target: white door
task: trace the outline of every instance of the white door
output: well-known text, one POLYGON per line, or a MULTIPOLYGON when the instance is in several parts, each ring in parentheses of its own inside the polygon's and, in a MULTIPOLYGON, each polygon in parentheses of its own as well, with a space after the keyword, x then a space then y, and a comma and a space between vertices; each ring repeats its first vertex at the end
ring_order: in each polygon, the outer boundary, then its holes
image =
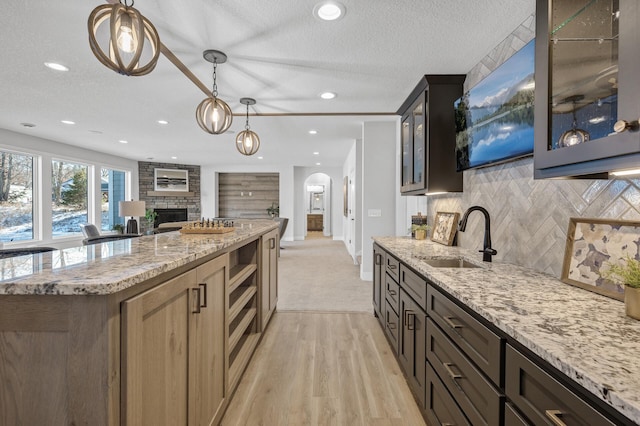
POLYGON ((348 186, 348 222, 347 226, 348 232, 348 250, 354 261, 354 264, 358 264, 357 260, 356 245, 356 210, 355 177, 355 170, 351 170, 349 173, 348 186))

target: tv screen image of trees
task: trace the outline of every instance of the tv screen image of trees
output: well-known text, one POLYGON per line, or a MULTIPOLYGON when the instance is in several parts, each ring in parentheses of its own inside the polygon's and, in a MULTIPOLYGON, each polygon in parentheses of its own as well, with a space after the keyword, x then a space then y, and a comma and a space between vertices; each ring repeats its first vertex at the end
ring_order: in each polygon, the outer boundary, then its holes
POLYGON ((479 167, 529 155, 533 152, 534 138, 533 124, 534 120, 534 41, 531 41, 470 90, 454 103, 456 127, 456 158, 458 171, 479 167))

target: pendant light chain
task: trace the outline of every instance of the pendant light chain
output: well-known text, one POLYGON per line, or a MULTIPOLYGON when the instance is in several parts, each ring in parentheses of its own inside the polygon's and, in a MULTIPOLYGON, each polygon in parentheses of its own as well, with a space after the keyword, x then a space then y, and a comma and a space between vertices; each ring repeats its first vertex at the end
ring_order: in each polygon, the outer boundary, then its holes
POLYGON ((217 75, 216 70, 217 72, 217 61, 218 60, 214 59, 213 66, 213 86, 212 93, 214 98, 217 98, 218 94, 216 81, 217 75))

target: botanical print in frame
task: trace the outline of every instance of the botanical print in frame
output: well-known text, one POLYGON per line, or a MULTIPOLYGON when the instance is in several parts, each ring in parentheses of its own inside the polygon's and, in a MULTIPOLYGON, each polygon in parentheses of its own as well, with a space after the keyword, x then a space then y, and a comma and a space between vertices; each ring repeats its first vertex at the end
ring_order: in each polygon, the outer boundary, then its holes
POLYGON ((174 169, 164 169, 156 168, 154 171, 154 191, 167 191, 171 192, 175 191, 180 192, 188 192, 188 170, 174 169))
POLYGON ((607 280, 600 275, 601 268, 606 271, 609 263, 621 262, 628 255, 636 257, 640 248, 640 222, 609 219, 596 219, 570 218, 561 281, 617 299, 624 300, 624 285, 607 280))
POLYGON ((430 239, 435 242, 450 246, 453 242, 457 228, 459 213, 445 212, 437 212, 434 221, 432 234, 430 239))

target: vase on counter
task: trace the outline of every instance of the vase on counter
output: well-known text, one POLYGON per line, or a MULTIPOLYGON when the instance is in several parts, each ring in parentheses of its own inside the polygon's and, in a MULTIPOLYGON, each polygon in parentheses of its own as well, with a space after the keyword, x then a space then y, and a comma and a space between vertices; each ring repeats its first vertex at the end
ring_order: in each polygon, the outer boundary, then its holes
POLYGON ((624 294, 625 306, 625 311, 626 315, 637 320, 640 320, 640 288, 634 288, 626 285, 624 294))
POLYGON ((416 231, 415 229, 415 239, 418 240, 422 240, 426 239, 426 230, 421 229, 417 229, 416 231))

